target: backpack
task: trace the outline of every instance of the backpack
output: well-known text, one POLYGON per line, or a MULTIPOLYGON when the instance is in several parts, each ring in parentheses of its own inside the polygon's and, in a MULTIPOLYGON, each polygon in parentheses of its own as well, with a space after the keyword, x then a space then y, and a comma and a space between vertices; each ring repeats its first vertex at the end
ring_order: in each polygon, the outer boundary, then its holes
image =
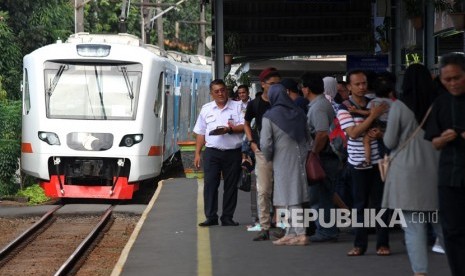
POLYGON ((347 137, 345 133, 341 128, 340 123, 337 117, 335 117, 329 128, 329 145, 331 149, 332 152, 338 157, 341 162, 344 162, 347 158, 347 137))

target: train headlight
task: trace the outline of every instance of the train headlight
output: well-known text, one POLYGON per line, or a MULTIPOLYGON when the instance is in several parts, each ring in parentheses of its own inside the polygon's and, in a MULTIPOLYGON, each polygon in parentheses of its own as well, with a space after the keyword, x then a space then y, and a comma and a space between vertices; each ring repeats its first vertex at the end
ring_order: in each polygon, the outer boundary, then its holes
POLYGON ((39 131, 38 134, 39 139, 49 144, 50 145, 60 145, 60 140, 57 134, 52 132, 47 132, 39 131))
POLYGON ((86 57, 104 57, 108 56, 110 52, 111 46, 107 45, 95 44, 81 44, 76 46, 78 55, 86 57))
POLYGON ((130 147, 134 145, 135 144, 140 143, 143 139, 143 134, 128 134, 123 137, 119 145, 121 147, 125 146, 126 147, 130 147))

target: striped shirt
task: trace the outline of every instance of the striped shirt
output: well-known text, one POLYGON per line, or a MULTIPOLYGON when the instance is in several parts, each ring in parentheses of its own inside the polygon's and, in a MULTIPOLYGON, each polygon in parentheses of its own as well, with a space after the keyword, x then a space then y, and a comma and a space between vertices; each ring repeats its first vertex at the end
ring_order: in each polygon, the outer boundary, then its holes
MULTIPOLYGON (((363 141, 363 134, 357 138, 354 139, 348 136, 348 148, 347 146, 348 154, 348 161, 350 164, 355 166, 360 164, 365 161, 363 141)), ((337 113, 337 117, 340 123, 342 129, 345 130, 346 128, 359 125, 364 122, 365 118, 364 116, 357 114, 351 114, 345 104, 341 104, 337 113)), ((371 163, 376 164, 380 158, 378 147, 378 141, 374 139, 371 143, 371 163)))

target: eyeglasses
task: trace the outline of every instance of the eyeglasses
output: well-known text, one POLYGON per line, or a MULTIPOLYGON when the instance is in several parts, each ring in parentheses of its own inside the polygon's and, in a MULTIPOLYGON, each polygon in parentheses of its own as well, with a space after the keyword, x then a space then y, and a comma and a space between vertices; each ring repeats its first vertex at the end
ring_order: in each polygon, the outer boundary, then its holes
POLYGON ((221 89, 213 90, 211 91, 216 94, 225 93, 226 91, 226 89, 224 88, 219 88, 221 89))

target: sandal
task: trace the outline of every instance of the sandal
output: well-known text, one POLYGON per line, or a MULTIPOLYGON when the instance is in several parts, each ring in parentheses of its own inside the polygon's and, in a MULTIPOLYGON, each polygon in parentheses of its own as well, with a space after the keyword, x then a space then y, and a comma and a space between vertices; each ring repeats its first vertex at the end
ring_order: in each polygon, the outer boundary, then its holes
POLYGON ((389 247, 382 246, 377 249, 376 254, 379 256, 387 256, 391 255, 391 252, 389 247))
POLYGON ((365 251, 361 248, 359 247, 356 247, 352 248, 348 253, 347 251, 347 256, 359 256, 364 255, 365 251))

